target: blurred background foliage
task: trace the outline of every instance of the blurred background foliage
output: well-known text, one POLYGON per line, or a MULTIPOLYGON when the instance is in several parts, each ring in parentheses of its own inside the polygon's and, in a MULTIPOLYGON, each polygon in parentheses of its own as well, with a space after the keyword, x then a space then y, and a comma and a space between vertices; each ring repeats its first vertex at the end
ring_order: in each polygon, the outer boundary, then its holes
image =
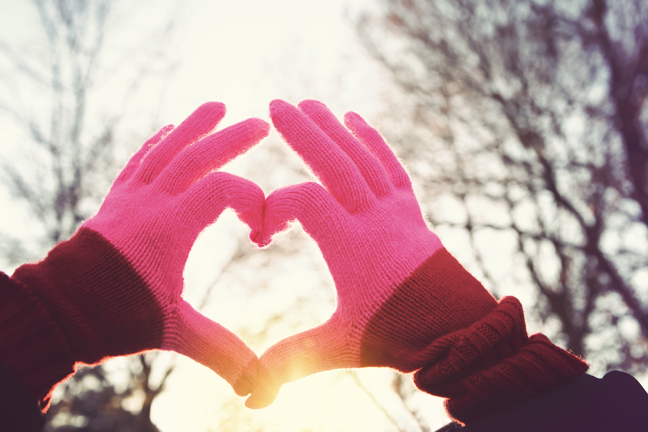
MULTIPOLYGON (((354 76, 368 83, 380 76, 375 92, 378 102, 370 120, 381 130, 409 169, 426 216, 445 244, 496 296, 516 295, 524 302, 530 329, 545 332, 558 344, 588 359, 596 376, 615 368, 638 375, 646 374, 648 323, 648 50, 648 3, 640 0, 559 2, 550 0, 368 0, 347 11, 345 25, 350 29, 342 43, 361 47, 354 76)), ((181 65, 189 61, 175 43, 191 24, 179 2, 142 3, 137 38, 123 39, 132 3, 106 0, 33 0, 27 3, 34 18, 25 38, 0 37, 0 117, 16 131, 3 139, 1 181, 6 198, 3 213, 17 213, 29 224, 29 230, 0 226, 0 256, 5 270, 44 255, 55 243, 69 237, 81 221, 93 214, 122 164, 144 139, 163 124, 156 108, 175 103, 169 91, 181 65), (134 131, 130 117, 142 120, 134 131), (151 110, 142 114, 141 101, 151 110)), ((262 254, 255 250, 231 215, 200 239, 186 271, 188 299, 211 316, 238 308, 253 319, 232 319, 229 326, 259 353, 281 337, 320 324, 334 308, 332 281, 314 244, 296 227, 262 254)), ((169 431, 152 409, 177 382, 191 381, 186 362, 166 353, 150 353, 83 369, 59 387, 49 415, 48 431, 169 431)), ((387 372, 341 371, 328 373, 325 387, 332 400, 351 387, 376 412, 384 430, 432 430, 446 422, 437 402, 415 390, 407 377, 387 372)), ((341 61, 338 79, 322 79, 312 62, 292 62, 295 55, 324 56, 310 47, 289 46, 277 51, 278 59, 301 72, 301 81, 282 69, 264 71, 275 95, 293 102, 316 96, 334 108, 360 111, 367 101, 354 100, 345 83, 349 64, 341 61)), ((298 158, 288 152, 275 134, 233 166, 232 171, 258 182, 266 192, 284 185, 310 179, 298 158)), ((212 404, 204 430, 289 430, 289 426, 261 421, 223 386, 223 396, 212 404)), ((334 430, 323 417, 337 414, 322 404, 318 414, 293 430, 334 430)), ((242 73, 240 82, 228 82, 227 86, 253 86, 242 73)), ((301 9, 280 11, 308 16, 308 2, 301 9)), ((241 49, 241 64, 254 54, 241 49)))
POLYGON ((402 103, 390 118, 407 117, 406 127, 389 137, 425 194, 423 201, 433 227, 451 226, 469 237, 474 255, 495 294, 518 292, 502 284, 488 262, 501 259, 491 253, 497 242, 511 242, 509 265, 518 280, 534 288, 534 313, 541 322, 551 326, 552 337, 593 363, 596 372, 612 369, 643 373, 647 361, 648 305, 648 112, 645 101, 648 91, 648 4, 640 1, 607 2, 603 0, 572 2, 532 1, 386 1, 381 15, 364 15, 358 22, 358 31, 367 49, 388 71, 402 94, 402 103))

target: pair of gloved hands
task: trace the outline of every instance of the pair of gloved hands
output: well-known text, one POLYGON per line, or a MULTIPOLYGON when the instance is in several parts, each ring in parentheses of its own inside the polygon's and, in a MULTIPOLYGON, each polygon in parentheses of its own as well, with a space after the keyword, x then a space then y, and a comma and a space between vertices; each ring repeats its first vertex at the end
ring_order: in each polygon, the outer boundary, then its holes
POLYGON ((61 328, 74 361, 94 364, 105 358, 155 349, 171 350, 188 356, 224 377, 239 395, 251 395, 245 404, 253 409, 270 405, 283 384, 322 370, 367 366, 386 366, 407 372, 421 369, 436 353, 428 352, 433 341, 482 319, 498 304, 445 250, 438 238, 427 227, 405 171, 381 136, 354 112, 345 116, 346 129, 322 103, 304 100, 297 108, 277 99, 269 105, 273 126, 310 167, 322 183, 304 183, 276 190, 267 197, 255 183, 227 173, 214 171, 256 144, 268 134, 269 125, 261 119, 249 119, 212 134, 226 110, 221 103, 205 103, 177 127, 167 126, 145 143, 119 175, 97 214, 85 222, 72 238, 53 249, 44 261, 19 268, 12 277, 30 287, 61 328), (321 326, 283 340, 258 357, 237 336, 192 308, 182 297, 183 270, 191 248, 201 231, 216 220, 226 207, 234 208, 239 218, 252 229, 251 239, 261 247, 270 243, 272 235, 286 228, 289 221, 297 220, 317 242, 333 276, 338 294, 337 309, 330 319, 321 326))

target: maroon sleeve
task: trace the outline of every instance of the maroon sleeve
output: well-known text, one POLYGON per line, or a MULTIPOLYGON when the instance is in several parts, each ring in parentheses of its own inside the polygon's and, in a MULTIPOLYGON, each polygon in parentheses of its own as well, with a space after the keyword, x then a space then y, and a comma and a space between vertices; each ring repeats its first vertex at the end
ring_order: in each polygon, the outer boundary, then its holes
POLYGON ((46 410, 49 404, 52 389, 59 382, 63 380, 74 372, 74 363, 67 343, 59 327, 43 304, 33 294, 29 287, 0 272, 0 362, 22 385, 27 391, 40 401, 41 409, 46 410))
POLYGON ((0 363, 0 430, 5 431, 36 432, 42 432, 45 422, 45 418, 41 412, 37 399, 26 390, 11 373, 0 363))
POLYGON ((469 327, 443 336, 434 342, 433 356, 428 359, 430 365, 416 372, 414 379, 418 388, 428 393, 446 398, 446 409, 453 418, 467 424, 514 404, 534 397, 563 384, 572 378, 586 373, 588 366, 583 360, 551 343, 543 334, 527 335, 522 306, 515 297, 504 297, 492 312, 469 327))
POLYGON ((450 432, 458 429, 464 432, 572 432, 577 431, 598 432, 621 431, 648 431, 648 395, 639 382, 631 376, 623 372, 613 371, 599 379, 589 375, 584 375, 572 378, 557 387, 529 400, 523 401, 501 410, 492 412, 484 418, 462 428, 457 425, 448 425, 437 432, 450 432))

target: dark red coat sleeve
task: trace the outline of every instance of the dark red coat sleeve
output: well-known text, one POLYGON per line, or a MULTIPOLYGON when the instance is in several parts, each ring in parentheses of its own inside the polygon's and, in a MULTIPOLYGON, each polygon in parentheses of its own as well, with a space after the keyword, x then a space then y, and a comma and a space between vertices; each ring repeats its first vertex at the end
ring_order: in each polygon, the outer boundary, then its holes
POLYGON ((48 407, 52 388, 74 372, 74 361, 63 333, 46 308, 28 287, 0 272, 0 365, 37 401, 43 411, 48 407))
POLYGON ((575 377, 556 388, 529 400, 507 407, 466 426, 448 425, 437 432, 459 431, 464 432, 573 432, 648 431, 648 395, 639 382, 628 374, 616 370, 607 374, 601 379, 588 375, 575 377))
POLYGON ((30 394, 6 368, 0 364, 0 430, 7 431, 40 432, 43 428, 45 423, 45 419, 41 412, 38 401, 34 396, 30 394))

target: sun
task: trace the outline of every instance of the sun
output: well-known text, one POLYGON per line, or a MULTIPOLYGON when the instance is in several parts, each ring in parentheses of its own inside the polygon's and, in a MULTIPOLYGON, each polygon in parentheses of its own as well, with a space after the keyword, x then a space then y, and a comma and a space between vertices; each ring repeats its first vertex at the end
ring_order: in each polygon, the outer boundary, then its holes
POLYGON ((276 425, 280 430, 288 432, 352 430, 356 431, 371 430, 386 430, 389 422, 375 403, 368 395, 367 391, 359 387, 348 371, 328 371, 309 376, 298 381, 284 385, 275 402, 270 407, 258 411, 259 420, 263 419, 263 423, 276 425))

